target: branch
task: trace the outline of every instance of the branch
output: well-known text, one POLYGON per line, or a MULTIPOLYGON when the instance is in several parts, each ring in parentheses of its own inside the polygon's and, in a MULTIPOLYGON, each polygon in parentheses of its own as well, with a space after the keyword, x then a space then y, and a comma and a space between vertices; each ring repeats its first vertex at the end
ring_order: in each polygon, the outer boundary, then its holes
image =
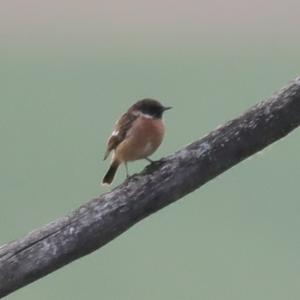
POLYGON ((144 172, 132 176, 122 184, 111 191, 100 196, 88 202, 67 216, 63 217, 44 227, 29 234, 25 237, 7 244, 0 248, 0 298, 4 296, 97 249, 104 245, 128 229, 137 222, 198 188, 213 178, 277 140, 285 136, 300 124, 300 76, 269 99, 256 105, 237 118, 173 154, 145 168, 144 172))

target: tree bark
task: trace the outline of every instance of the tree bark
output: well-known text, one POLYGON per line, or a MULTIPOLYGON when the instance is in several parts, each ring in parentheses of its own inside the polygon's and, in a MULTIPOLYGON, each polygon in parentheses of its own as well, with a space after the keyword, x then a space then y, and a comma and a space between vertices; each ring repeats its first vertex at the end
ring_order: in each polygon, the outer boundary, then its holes
POLYGON ((269 99, 258 104, 251 108, 242 115, 171 155, 146 167, 140 174, 133 175, 122 184, 111 191, 100 196, 88 202, 70 214, 55 221, 37 230, 18 240, 9 243, 0 247, 0 298, 4 296, 97 249, 104 245, 147 216, 190 193, 218 175, 277 140, 285 136, 300 124, 300 76, 269 99))

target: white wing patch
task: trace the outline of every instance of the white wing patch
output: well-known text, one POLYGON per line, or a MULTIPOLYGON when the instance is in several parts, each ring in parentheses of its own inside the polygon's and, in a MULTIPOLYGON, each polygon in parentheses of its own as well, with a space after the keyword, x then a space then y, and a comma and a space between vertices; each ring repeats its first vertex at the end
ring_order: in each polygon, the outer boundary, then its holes
POLYGON ((112 136, 117 136, 119 134, 119 130, 115 130, 112 132, 112 136))

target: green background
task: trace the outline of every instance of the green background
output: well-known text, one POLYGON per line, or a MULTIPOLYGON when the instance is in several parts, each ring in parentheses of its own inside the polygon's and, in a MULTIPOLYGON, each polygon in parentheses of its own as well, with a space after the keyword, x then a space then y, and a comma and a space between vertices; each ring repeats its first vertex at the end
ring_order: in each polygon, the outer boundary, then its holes
MULTIPOLYGON (((0 171, 0 244, 17 238, 69 212, 90 199, 106 191, 99 183, 108 166, 102 159, 107 138, 115 121, 133 102, 144 97, 154 97, 175 108, 165 115, 167 134, 163 144, 152 158, 157 159, 173 152, 241 113, 250 106, 271 95, 299 73, 300 63, 299 57, 300 45, 283 30, 277 34, 276 27, 269 36, 267 27, 263 33, 257 28, 246 31, 211 33, 210 28, 187 37, 188 28, 183 32, 174 32, 175 28, 162 26, 164 33, 160 34, 160 25, 150 33, 142 27, 137 37, 130 30, 101 40, 101 32, 85 39, 87 32, 83 31, 78 37, 71 26, 60 33, 50 26, 41 36, 28 33, 19 35, 9 27, 2 28, 0 58, 0 135, 1 140, 0 171), (67 33, 74 33, 71 39, 67 33)), ((10 295, 7 299, 86 299, 209 299, 235 300, 246 299, 299 299, 300 295, 300 203, 298 193, 299 176, 300 130, 295 130, 292 134, 218 177, 190 195, 141 222, 101 249, 10 295)), ((131 173, 142 171, 146 162, 136 162, 129 165, 131 173)), ((114 185, 125 179, 125 170, 121 167, 114 185)), ((33 18, 38 29, 39 18, 33 18)), ((15 27, 26 28, 26 22, 15 27)), ((55 24, 55 17, 46 22, 55 24)), ((198 26, 192 24, 194 34, 198 26)))

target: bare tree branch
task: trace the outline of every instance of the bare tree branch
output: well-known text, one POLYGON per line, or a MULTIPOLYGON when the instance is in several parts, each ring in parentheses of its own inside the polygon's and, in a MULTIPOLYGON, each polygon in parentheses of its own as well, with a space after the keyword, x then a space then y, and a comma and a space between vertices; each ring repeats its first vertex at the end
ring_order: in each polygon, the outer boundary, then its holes
POLYGON ((285 136, 300 124, 300 76, 269 99, 256 105, 247 111, 240 117, 233 120, 204 137, 171 155, 145 168, 142 173, 132 176, 122 184, 110 192, 90 201, 70 214, 20 239, 7 244, 0 248, 0 297, 4 296, 89 253, 106 244, 139 221, 158 210, 190 193, 221 173, 275 141, 285 136))

